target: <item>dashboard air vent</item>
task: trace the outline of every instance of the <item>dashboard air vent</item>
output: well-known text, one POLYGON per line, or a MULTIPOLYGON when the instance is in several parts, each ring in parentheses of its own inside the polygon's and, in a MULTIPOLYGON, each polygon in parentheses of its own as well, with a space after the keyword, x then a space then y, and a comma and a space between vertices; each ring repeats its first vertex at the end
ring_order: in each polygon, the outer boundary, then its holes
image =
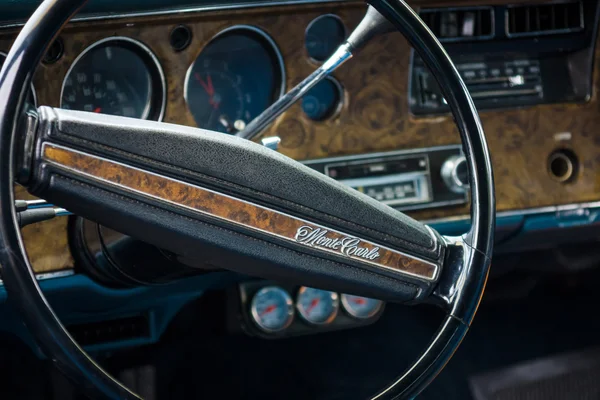
POLYGON ((440 41, 445 42, 467 41, 489 39, 493 38, 494 34, 494 24, 493 9, 490 7, 466 7, 464 8, 432 9, 422 9, 419 14, 423 20, 437 37, 440 41))
POLYGON ((529 5, 509 6, 506 12, 506 23, 507 35, 510 37, 533 36, 566 33, 584 30, 583 9, 582 0, 556 3, 529 5))

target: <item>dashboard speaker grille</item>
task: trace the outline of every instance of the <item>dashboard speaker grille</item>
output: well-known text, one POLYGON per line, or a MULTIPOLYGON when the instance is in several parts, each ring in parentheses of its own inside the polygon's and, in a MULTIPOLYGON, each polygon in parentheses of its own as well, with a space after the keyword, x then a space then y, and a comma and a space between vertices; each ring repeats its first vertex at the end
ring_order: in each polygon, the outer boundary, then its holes
POLYGON ((567 2, 545 4, 508 6, 506 13, 506 32, 509 37, 535 36, 540 35, 561 34, 580 31, 584 29, 583 9, 583 5, 581 1, 571 1, 567 2))

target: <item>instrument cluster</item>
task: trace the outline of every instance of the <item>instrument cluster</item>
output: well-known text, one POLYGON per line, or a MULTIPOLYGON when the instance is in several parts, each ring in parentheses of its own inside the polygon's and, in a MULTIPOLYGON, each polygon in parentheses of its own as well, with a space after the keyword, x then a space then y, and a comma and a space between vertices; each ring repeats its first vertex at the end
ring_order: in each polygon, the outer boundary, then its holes
MULTIPOLYGON (((205 43, 180 80, 187 109, 198 127, 228 134, 236 134, 286 92, 286 69, 280 47, 264 29, 250 25, 234 25, 222 30, 205 43)), ((161 121, 167 108, 168 92, 163 66, 148 44, 123 36, 112 36, 100 40, 88 46, 75 58, 63 80, 60 98, 60 108, 161 121)), ((314 64, 320 64, 346 39, 347 31, 340 18, 332 14, 324 14, 307 25, 304 40, 307 59, 314 64)), ((306 117, 317 122, 333 118, 340 112, 344 97, 343 87, 335 78, 329 77, 305 94, 301 102, 306 117)), ((177 54, 193 43, 192 31, 182 24, 171 32, 170 46, 177 54)), ((56 63, 62 52, 50 62, 56 63)))
POLYGON ((379 318, 384 308, 384 302, 380 300, 303 286, 293 286, 261 281, 245 282, 240 285, 240 305, 244 331, 252 335, 271 338, 302 335, 349 328, 371 324, 379 318))

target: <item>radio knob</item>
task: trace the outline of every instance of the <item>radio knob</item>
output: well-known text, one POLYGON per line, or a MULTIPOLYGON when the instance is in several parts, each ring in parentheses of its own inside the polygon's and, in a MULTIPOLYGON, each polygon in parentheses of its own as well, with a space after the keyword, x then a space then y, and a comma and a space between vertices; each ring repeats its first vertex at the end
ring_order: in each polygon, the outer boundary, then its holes
POLYGON ((465 156, 457 155, 448 158, 441 167, 441 176, 448 189, 456 193, 464 193, 469 188, 468 169, 465 156))

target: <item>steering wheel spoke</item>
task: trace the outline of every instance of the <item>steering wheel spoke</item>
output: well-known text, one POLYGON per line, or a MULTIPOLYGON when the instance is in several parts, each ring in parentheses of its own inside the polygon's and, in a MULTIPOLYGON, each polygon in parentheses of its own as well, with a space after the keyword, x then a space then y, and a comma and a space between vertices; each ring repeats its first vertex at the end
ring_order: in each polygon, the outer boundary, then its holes
POLYGON ((444 258, 445 243, 440 236, 424 225, 285 156, 252 142, 228 135, 161 123, 41 107, 35 134, 35 155, 21 159, 32 159, 31 174, 25 180, 31 193, 112 228, 182 255, 248 274, 258 274, 269 278, 300 281, 311 285, 395 301, 414 302, 426 299, 439 278, 444 258))

